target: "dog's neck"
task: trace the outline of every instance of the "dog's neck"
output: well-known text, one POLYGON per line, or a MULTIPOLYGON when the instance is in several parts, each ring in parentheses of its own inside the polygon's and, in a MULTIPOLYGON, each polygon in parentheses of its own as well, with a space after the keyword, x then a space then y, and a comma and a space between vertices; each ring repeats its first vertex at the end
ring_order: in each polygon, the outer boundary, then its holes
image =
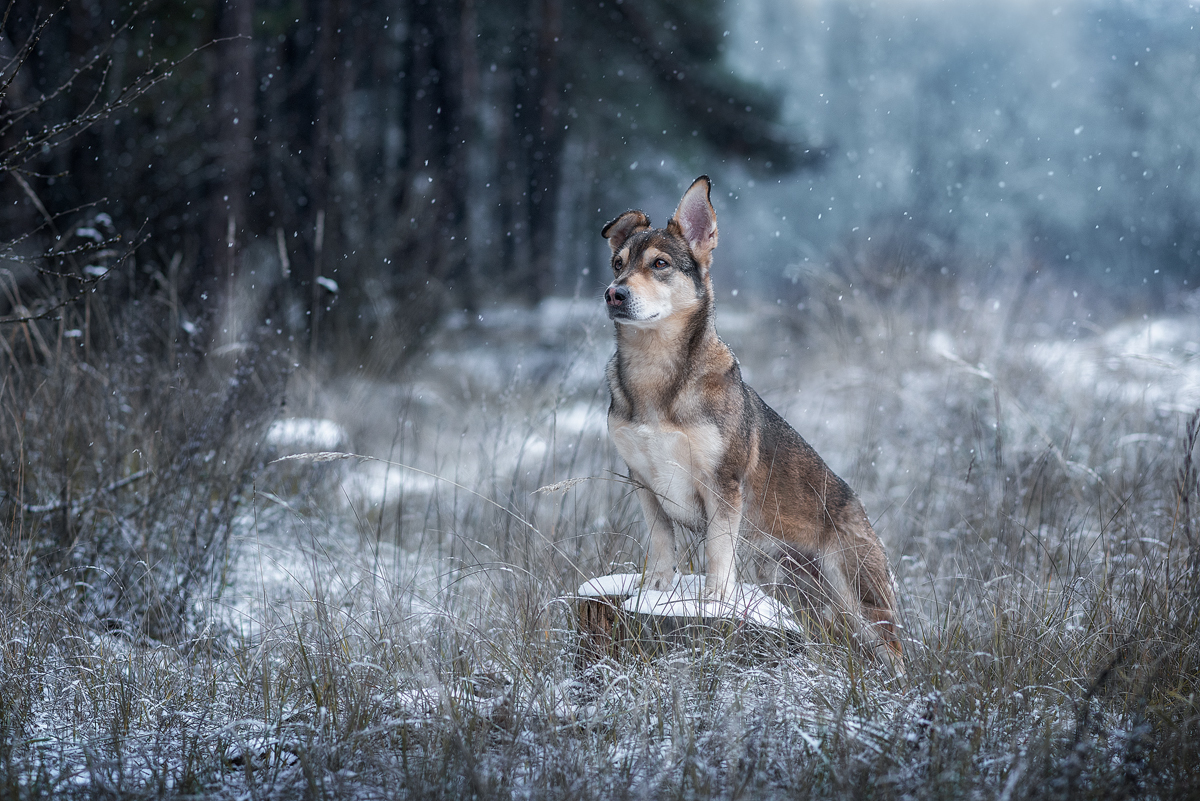
POLYGON ((622 378, 630 387, 638 389, 643 397, 660 399, 660 403, 669 406, 688 381, 696 379, 715 366, 723 369, 726 359, 705 357, 714 347, 729 352, 716 334, 712 301, 710 296, 691 314, 673 316, 652 327, 635 327, 618 323, 616 327, 617 351, 622 378))

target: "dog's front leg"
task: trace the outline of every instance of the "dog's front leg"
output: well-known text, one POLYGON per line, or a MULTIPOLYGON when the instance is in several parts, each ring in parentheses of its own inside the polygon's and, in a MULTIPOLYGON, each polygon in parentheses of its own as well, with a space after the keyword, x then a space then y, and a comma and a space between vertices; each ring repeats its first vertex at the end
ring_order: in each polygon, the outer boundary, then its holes
POLYGON ((646 565, 643 586, 650 589, 666 591, 673 586, 676 563, 674 529, 670 520, 654 492, 641 485, 637 492, 649 530, 646 565))
POLYGON ((743 495, 740 486, 732 485, 721 491, 707 493, 706 510, 708 517, 705 540, 706 574, 705 593, 711 597, 720 599, 731 598, 736 584, 735 554, 742 518, 743 495))

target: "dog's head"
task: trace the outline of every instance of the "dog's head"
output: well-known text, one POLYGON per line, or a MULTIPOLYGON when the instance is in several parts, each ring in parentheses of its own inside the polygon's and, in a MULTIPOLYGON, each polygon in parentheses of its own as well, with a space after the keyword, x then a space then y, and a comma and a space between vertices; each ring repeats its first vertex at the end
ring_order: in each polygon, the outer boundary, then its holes
POLYGON ((686 315, 707 303, 711 294, 709 271, 718 236, 715 211, 710 200, 711 182, 707 176, 700 176, 686 192, 665 229, 652 229, 647 214, 636 210, 626 212, 605 226, 601 234, 607 238, 612 250, 613 280, 604 292, 609 317, 619 323, 636 327, 651 327, 677 315, 686 315))

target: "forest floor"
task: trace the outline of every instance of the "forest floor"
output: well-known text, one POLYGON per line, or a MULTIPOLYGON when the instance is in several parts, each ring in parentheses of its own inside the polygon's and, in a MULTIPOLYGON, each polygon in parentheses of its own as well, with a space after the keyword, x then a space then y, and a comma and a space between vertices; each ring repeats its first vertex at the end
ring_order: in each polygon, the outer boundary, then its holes
POLYGON ((1053 327, 1027 319, 989 296, 934 310, 847 293, 799 308, 721 300, 717 328, 738 355, 747 381, 856 489, 889 554, 900 591, 907 674, 896 678, 834 643, 749 655, 734 645, 579 660, 569 597, 586 578, 638 568, 644 522, 606 433, 603 369, 613 345, 599 302, 552 298, 534 309, 501 306, 449 319, 399 381, 292 373, 284 407, 264 440, 273 458, 322 453, 268 463, 238 506, 220 582, 193 605, 199 626, 182 646, 76 624, 33 601, 0 612, 7 702, 0 702, 0 795, 416 798, 870 797, 897 798, 1187 797, 1200 789, 1200 700, 1200 509, 1187 424, 1200 405, 1200 296, 1157 318, 1073 323, 1068 302, 1053 327))

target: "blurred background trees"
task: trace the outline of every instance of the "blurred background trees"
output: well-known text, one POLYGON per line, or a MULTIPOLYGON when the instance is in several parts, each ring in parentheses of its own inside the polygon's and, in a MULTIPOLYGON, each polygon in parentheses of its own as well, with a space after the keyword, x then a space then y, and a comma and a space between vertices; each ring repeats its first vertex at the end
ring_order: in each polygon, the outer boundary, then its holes
MULTIPOLYGON (((722 239, 728 282, 794 300, 796 279, 827 268, 832 253, 876 232, 901 230, 903 240, 952 248, 980 269, 1015 255, 1032 265, 1120 291, 1130 304, 1160 305, 1200 273, 1200 182, 1193 180, 1200 101, 1196 9, 1185 4, 1067 3, 1055 7, 960 2, 930 11, 921 3, 868 4, 841 1, 399 0, 158 0, 139 5, 113 0, 71 0, 61 7, 11 2, 0 35, 3 106, 0 212, 11 272, 0 313, 9 316, 70 294, 68 273, 96 279, 113 259, 115 239, 134 252, 103 284, 107 304, 142 302, 161 313, 162 339, 204 348, 237 345, 259 327, 291 337, 297 352, 349 352, 386 370, 449 309, 473 311, 500 298, 533 303, 548 295, 599 292, 604 261, 598 226, 631 204, 668 203, 696 173, 714 174, 723 226, 740 234, 722 239), (93 236, 97 257, 64 259, 70 241, 93 236), (170 78, 140 94, 127 88, 168 71, 170 78)), ((88 309, 74 303, 63 325, 93 340, 88 309)))
POLYGON ((236 342, 262 321, 316 349, 333 342, 361 349, 372 338, 409 343, 449 308, 472 309, 483 300, 515 296, 531 303, 573 284, 601 224, 622 184, 610 179, 632 141, 653 140, 665 151, 736 154, 763 171, 786 171, 812 159, 778 124, 780 98, 753 82, 734 77, 723 62, 725 11, 715 2, 573 3, 556 0, 391 0, 348 4, 327 0, 176 0, 137 5, 111 0, 71 0, 61 10, 14 2, 4 25, 7 136, 12 143, 65 121, 82 120, 163 58, 170 62, 170 84, 10 159, 0 201, 18 285, 36 295, 48 276, 31 269, 29 260, 53 248, 39 208, 91 229, 97 213, 138 246, 117 301, 158 295, 177 312, 183 335, 217 346, 236 342))

